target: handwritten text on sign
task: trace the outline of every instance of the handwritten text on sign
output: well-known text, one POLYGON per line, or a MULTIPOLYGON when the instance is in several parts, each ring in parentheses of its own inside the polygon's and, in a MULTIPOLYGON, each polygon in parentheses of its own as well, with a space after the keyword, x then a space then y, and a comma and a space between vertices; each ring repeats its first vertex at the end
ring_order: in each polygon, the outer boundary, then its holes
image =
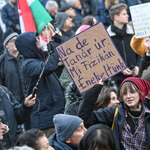
POLYGON ((114 46, 111 40, 102 24, 103 23, 100 23, 79 34, 62 44, 56 47, 56 49, 61 59, 65 66, 75 83, 81 94, 82 93, 89 89, 94 85, 98 83, 101 78, 105 79, 105 80, 118 73, 127 68, 124 62, 120 56, 118 52, 114 46))
POLYGON ((132 6, 130 8, 132 19, 134 27, 136 38, 147 37, 145 36, 150 36, 150 3, 146 3, 144 4, 143 4, 132 6))

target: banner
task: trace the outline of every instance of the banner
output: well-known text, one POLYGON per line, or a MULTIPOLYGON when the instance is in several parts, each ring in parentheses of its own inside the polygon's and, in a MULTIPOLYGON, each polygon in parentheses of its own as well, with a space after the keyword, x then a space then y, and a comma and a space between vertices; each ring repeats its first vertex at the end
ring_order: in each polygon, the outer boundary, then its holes
POLYGON ((143 3, 145 4, 135 5, 130 7, 130 10, 133 24, 135 32, 136 39, 137 38, 138 38, 150 36, 150 3, 143 3))
POLYGON ((72 38, 56 47, 56 50, 60 57, 67 70, 77 87, 80 92, 81 93, 82 93, 89 89, 99 82, 100 78, 106 80, 111 77, 117 74, 127 68, 126 65, 120 55, 104 27, 102 23, 100 23, 93 26, 73 37, 72 38))

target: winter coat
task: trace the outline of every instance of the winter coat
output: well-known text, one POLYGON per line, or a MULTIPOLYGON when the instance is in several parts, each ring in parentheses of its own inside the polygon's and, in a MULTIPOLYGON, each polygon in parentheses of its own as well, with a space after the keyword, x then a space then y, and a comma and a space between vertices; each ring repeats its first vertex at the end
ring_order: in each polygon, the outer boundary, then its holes
POLYGON ((10 27, 15 31, 13 32, 18 32, 18 30, 16 28, 16 24, 20 25, 19 24, 19 19, 18 10, 17 3, 16 3, 13 5, 9 3, 8 3, 4 5, 1 11, 1 16, 2 20, 6 26, 7 27, 5 28, 10 27))
POLYGON ((62 42, 64 42, 68 40, 75 35, 75 33, 71 28, 70 30, 65 32, 66 31, 61 30, 62 34, 62 42))
POLYGON ((22 125, 24 123, 29 119, 32 109, 31 107, 26 107, 23 102, 23 104, 19 104, 18 102, 12 94, 6 87, 0 86, 0 110, 3 110, 5 113, 5 115, 2 121, 4 124, 8 125, 9 129, 8 133, 4 134, 4 137, 2 141, 5 143, 5 147, 8 148, 9 148, 15 145, 15 143, 19 136, 23 131, 22 128, 18 128, 18 125, 22 125))
MULTIPOLYGON (((126 35, 122 40, 115 32, 111 31, 111 26, 108 27, 107 31, 110 36, 112 39, 120 54, 127 66, 128 67, 135 66, 139 66, 139 64, 141 56, 140 56, 134 52, 130 46, 130 42, 132 37, 134 33, 132 28, 128 25, 127 26, 126 31, 126 35)), ((118 74, 112 77, 112 80, 118 81, 122 81, 127 77, 129 76, 126 76, 121 73, 118 74)))
MULTIPOLYGON (((116 108, 115 106, 111 107, 104 108, 100 109, 97 111, 93 111, 94 109, 95 103, 97 99, 102 86, 98 84, 97 84, 86 93, 84 98, 82 102, 80 107, 78 116, 84 120, 84 124, 87 128, 92 125, 100 123, 103 123, 109 125, 113 123, 113 120, 116 108)), ((116 148, 117 150, 121 150, 122 148, 121 140, 122 136, 122 129, 124 121, 125 115, 125 111, 123 108, 122 104, 121 103, 118 107, 118 112, 115 118, 114 128, 113 132, 116 142, 116 148)), ((145 123, 146 139, 147 137, 146 141, 150 141, 150 130, 149 132, 150 124, 150 114, 145 114, 145 123)), ((147 148, 150 149, 150 142, 147 143, 147 148)))
POLYGON ((63 113, 70 115, 77 115, 77 109, 82 100, 82 96, 78 90, 75 84, 73 83, 75 82, 71 82, 68 87, 65 94, 65 98, 66 102, 65 107, 65 112, 63 113))
MULTIPOLYGON (((45 129, 52 127, 54 127, 53 120, 53 116, 56 114, 65 112, 64 111, 64 98, 60 83, 55 73, 54 72, 57 66, 58 62, 58 56, 56 52, 54 50, 54 52, 49 59, 42 76, 37 90, 36 92, 37 96, 36 104, 34 106, 30 117, 31 123, 32 128, 45 129)), ((44 55, 47 59, 47 54, 46 54, 41 50, 37 48, 36 43, 36 32, 27 32, 18 36, 15 42, 16 46, 19 51, 24 57, 25 58, 22 64, 22 71, 23 75, 26 85, 28 94, 32 93, 32 91, 37 82, 40 75, 42 71, 46 61, 43 57, 44 55)))
POLYGON ((3 54, 0 57, 0 85, 6 86, 12 93, 16 99, 19 103, 22 103, 28 95, 27 94, 25 85, 23 77, 21 71, 21 67, 23 59, 23 56, 19 54, 18 54, 17 58, 10 54, 9 53, 6 49, 3 54))
POLYGON ((144 54, 145 54, 147 50, 144 44, 144 37, 142 38, 136 38, 136 36, 134 35, 131 40, 130 45, 134 51, 138 54, 142 56, 144 56, 144 54))

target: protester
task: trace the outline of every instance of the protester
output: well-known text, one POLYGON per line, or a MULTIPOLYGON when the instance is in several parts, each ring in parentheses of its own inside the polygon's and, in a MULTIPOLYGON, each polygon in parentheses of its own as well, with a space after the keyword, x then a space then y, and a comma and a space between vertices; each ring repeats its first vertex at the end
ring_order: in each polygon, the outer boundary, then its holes
MULTIPOLYGON (((57 77, 55 73, 54 72, 58 64, 58 55, 57 55, 52 44, 51 50, 54 50, 54 51, 51 55, 49 60, 45 67, 45 69, 43 72, 42 70, 49 55, 49 51, 45 51, 41 50, 41 44, 39 39, 40 38, 36 36, 36 32, 25 32, 27 33, 20 34, 17 38, 15 42, 16 46, 20 53, 24 56, 24 60, 22 66, 22 71, 23 75, 26 85, 28 94, 32 93, 35 86, 42 71, 43 74, 40 79, 39 86, 38 86, 36 91, 37 95, 37 99, 36 104, 33 108, 30 118, 31 124, 31 128, 37 128, 42 130, 46 135, 48 137, 55 132, 54 125, 52 119, 55 114, 62 113, 64 112, 64 98, 61 86, 57 77)), ((55 35, 51 37, 54 38, 55 40, 55 35)))
POLYGON ((139 70, 139 62, 141 57, 134 52, 130 46, 130 41, 134 33, 132 28, 126 23, 128 23, 128 19, 129 17, 126 10, 127 6, 124 4, 120 3, 115 5, 114 5, 110 8, 109 13, 110 13, 110 17, 113 23, 109 26, 107 30, 114 43, 123 59, 126 64, 128 68, 124 70, 120 73, 112 77, 111 79, 115 84, 115 85, 117 88, 119 94, 120 85, 122 81, 126 78, 131 76, 135 77, 138 76, 139 70), (132 60, 131 58, 132 55, 132 60))
POLYGON ((3 7, 1 11, 1 14, 2 20, 6 26, 7 27, 5 28, 10 27, 15 31, 13 32, 17 32, 19 35, 21 32, 21 30, 19 22, 19 17, 18 13, 17 0, 8 0, 8 4, 7 2, 3 7))
MULTIPOLYGON (((73 24, 72 21, 73 20, 72 17, 67 14, 63 12, 58 12, 55 17, 56 21, 56 23, 57 21, 59 25, 58 27, 62 34, 62 42, 64 42, 70 38, 75 35, 75 33, 72 29, 73 24)), ((66 89, 70 82, 72 81, 70 76, 64 67, 63 65, 60 69, 61 70, 58 76, 61 84, 64 89, 66 89)))
POLYGON ((72 17, 72 24, 73 22, 72 29, 75 33, 76 31, 79 27, 81 24, 81 22, 77 19, 74 17, 76 16, 75 9, 73 9, 73 7, 69 5, 64 5, 66 6, 62 6, 59 10, 59 12, 64 12, 72 17))
POLYGON ((84 126, 83 120, 80 118, 76 116, 63 114, 58 114, 54 116, 53 121, 55 126, 56 132, 51 136, 48 139, 51 146, 58 150, 77 150, 78 148, 79 143, 82 137, 83 137, 87 130, 84 126))
POLYGON ((150 112, 142 103, 143 99, 144 101, 147 94, 148 95, 150 88, 150 83, 140 78, 134 77, 128 77, 121 83, 120 96, 122 103, 117 107, 119 108, 113 107, 109 107, 104 109, 100 109, 97 111, 93 111, 94 109, 96 99, 97 99, 100 88, 101 85, 96 85, 91 89, 87 92, 84 98, 79 111, 79 117, 81 117, 84 121, 86 127, 88 127, 94 124, 102 123, 106 124, 106 125, 111 123, 113 127, 114 127, 113 132, 116 142, 116 148, 117 150, 126 149, 150 149, 150 143, 148 143, 150 135, 149 136, 150 116, 150 112), (117 108, 118 109, 118 113, 116 113, 117 108))
POLYGON ((34 149, 35 150, 54 150, 49 144, 49 142, 43 131, 36 129, 32 129, 27 131, 26 132, 21 134, 18 139, 16 143, 16 146, 22 146, 26 145, 34 149))
POLYGON ((134 46, 136 42, 137 43, 137 42, 138 41, 138 43, 141 43, 136 46, 140 46, 138 47, 136 47, 135 52, 139 53, 138 54, 143 56, 140 61, 139 68, 139 77, 141 77, 144 71, 147 70, 147 69, 150 65, 150 39, 146 39, 145 41, 141 38, 142 39, 138 40, 135 41, 135 43, 134 42, 133 37, 132 40, 132 45, 134 43, 134 44, 134 46), (139 49, 140 48, 140 51, 139 49))
POLYGON ((72 29, 73 24, 72 21, 72 17, 67 14, 63 12, 58 12, 55 17, 56 22, 58 22, 58 26, 59 24, 58 29, 61 31, 62 35, 62 42, 64 42, 73 36, 74 36, 75 33, 74 32, 72 29))
POLYGON ((56 1, 50 0, 48 1, 47 2, 45 6, 45 8, 48 12, 52 18, 53 20, 51 22, 54 26, 55 20, 55 16, 57 13, 59 9, 59 7, 56 1))
POLYGON ((117 98, 117 93, 116 89, 113 88, 108 86, 103 86, 102 90, 101 91, 95 104, 95 110, 97 110, 101 108, 103 108, 115 106, 117 107, 119 104, 120 103, 118 99, 117 98))
POLYGON ((81 140, 78 147, 78 150, 116 150, 116 146, 115 139, 113 135, 113 133, 110 128, 106 125, 102 124, 96 124, 98 125, 94 125, 89 128, 88 129, 87 131, 81 140))
POLYGON ((8 125, 9 130, 5 135, 4 133, 4 137, 2 141, 4 145, 5 148, 10 148, 15 145, 15 143, 19 136, 23 131, 22 127, 17 125, 21 125, 27 121, 30 116, 32 109, 35 103, 36 95, 32 98, 32 95, 30 95, 26 98, 22 104, 19 103, 8 89, 9 88, 3 87, 5 86, 0 86, 0 88, 1 110, 3 110, 5 112, 5 116, 3 118, 3 123, 8 125))
POLYGON ((27 96, 26 88, 21 71, 21 67, 23 59, 23 56, 19 54, 19 52, 16 47, 15 45, 15 41, 18 35, 16 32, 12 32, 14 31, 10 28, 7 28, 7 29, 3 36, 3 44, 6 49, 0 57, 0 84, 7 87, 12 93, 13 95, 19 103, 23 103, 24 100, 27 96))
POLYGON ((83 20, 82 10, 82 6, 80 0, 65 0, 66 4, 72 6, 72 7, 75 11, 76 14, 75 19, 79 20, 81 24, 83 20))

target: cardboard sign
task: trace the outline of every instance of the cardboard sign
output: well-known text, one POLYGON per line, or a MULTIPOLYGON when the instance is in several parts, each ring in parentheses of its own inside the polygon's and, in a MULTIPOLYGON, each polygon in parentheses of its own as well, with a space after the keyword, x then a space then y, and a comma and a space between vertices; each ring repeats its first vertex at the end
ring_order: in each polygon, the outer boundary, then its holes
POLYGON ((99 23, 72 38, 56 47, 56 50, 60 57, 67 70, 72 78, 78 89, 80 93, 82 93, 87 90, 89 89, 99 82, 99 81, 102 77, 105 80, 122 71, 127 68, 123 60, 113 44, 111 40, 102 23, 99 23))
POLYGON ((130 8, 131 15, 134 27, 135 33, 136 38, 147 37, 145 36, 150 36, 150 3, 145 3, 143 4, 132 6, 130 8))

